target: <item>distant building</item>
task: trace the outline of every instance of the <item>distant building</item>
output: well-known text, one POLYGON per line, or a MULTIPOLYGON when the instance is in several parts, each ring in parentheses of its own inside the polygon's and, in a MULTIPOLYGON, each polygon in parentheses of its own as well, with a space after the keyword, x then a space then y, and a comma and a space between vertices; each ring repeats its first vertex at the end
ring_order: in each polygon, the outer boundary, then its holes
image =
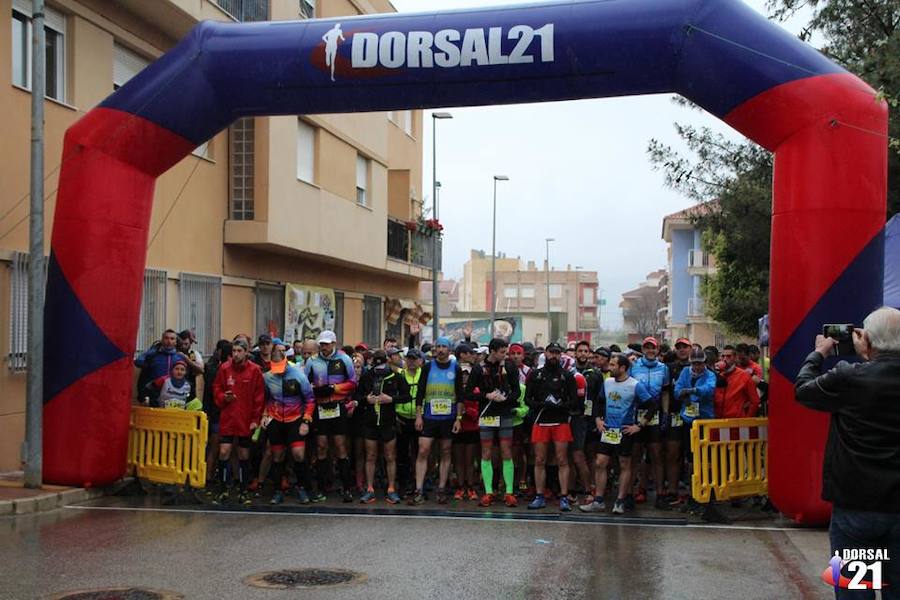
MULTIPOLYGON (((546 315, 548 306, 548 291, 552 325, 550 339, 571 341, 584 339, 590 341, 599 329, 598 308, 598 295, 599 285, 597 272, 574 269, 569 265, 563 270, 548 269, 546 263, 539 271, 534 261, 523 262, 519 257, 509 258, 501 254, 496 257, 496 276, 497 288, 495 314, 505 313, 546 315)), ((482 251, 472 250, 469 261, 464 264, 464 274, 459 286, 459 311, 490 313, 491 285, 491 257, 482 251)))
POLYGON ((716 273, 715 258, 702 249, 701 238, 702 232, 694 225, 694 217, 717 209, 717 203, 705 203, 666 216, 663 220, 662 237, 668 244, 668 304, 666 314, 665 326, 669 338, 687 337, 698 344, 723 346, 726 338, 722 327, 707 314, 701 291, 703 278, 716 273))
POLYGON ((661 337, 665 339, 666 316, 668 297, 667 283, 668 279, 666 270, 660 269, 647 275, 645 281, 641 282, 637 288, 624 293, 620 304, 623 314, 624 327, 628 343, 640 342, 647 336, 661 337))

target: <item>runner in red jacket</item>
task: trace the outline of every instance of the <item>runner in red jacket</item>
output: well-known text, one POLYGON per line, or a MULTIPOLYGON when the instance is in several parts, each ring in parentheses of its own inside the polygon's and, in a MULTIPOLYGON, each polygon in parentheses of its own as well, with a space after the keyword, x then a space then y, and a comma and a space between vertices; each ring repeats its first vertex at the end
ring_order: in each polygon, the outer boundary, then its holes
POLYGON ((216 500, 222 503, 229 498, 230 469, 228 468, 233 445, 238 444, 240 497, 239 502, 249 505, 250 501, 245 489, 250 480, 249 452, 251 431, 260 426, 264 403, 264 384, 261 368, 248 359, 249 351, 247 343, 240 339, 233 344, 232 358, 220 367, 213 384, 213 397, 216 404, 221 409, 220 424, 219 462, 217 471, 218 479, 223 484, 223 488, 216 500))
POLYGON ((756 390, 756 385, 751 376, 744 370, 737 367, 735 363, 735 349, 731 346, 725 346, 722 355, 722 368, 719 372, 719 381, 715 392, 714 403, 715 414, 716 418, 735 418, 756 417, 760 402, 760 398, 756 390))

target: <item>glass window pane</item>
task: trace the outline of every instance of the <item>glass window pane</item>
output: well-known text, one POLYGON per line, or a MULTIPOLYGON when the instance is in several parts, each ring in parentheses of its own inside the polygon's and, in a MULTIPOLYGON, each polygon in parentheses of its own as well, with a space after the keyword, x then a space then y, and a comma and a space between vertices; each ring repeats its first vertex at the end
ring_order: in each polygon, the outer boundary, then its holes
POLYGON ((29 71, 28 64, 28 28, 29 26, 27 17, 17 12, 12 12, 12 83, 24 87, 28 87, 27 75, 29 71))
POLYGON ((315 153, 315 129, 305 122, 298 120, 297 151, 297 178, 303 181, 310 183, 314 183, 315 153))

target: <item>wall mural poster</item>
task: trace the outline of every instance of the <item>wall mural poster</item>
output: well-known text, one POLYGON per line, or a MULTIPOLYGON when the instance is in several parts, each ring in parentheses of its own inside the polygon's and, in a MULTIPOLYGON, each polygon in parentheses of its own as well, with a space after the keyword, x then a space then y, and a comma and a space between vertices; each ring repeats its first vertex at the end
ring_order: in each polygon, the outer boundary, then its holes
MULTIPOLYGON (((489 331, 490 319, 482 319, 478 320, 472 320, 441 322, 441 331, 455 343, 465 339, 466 334, 470 332, 472 342, 480 344, 488 344, 492 336, 489 331)), ((504 339, 510 343, 519 343, 523 340, 521 317, 503 317, 495 320, 493 334, 504 339)))
POLYGON ((306 286, 288 283, 285 287, 285 312, 286 324, 284 341, 290 345, 295 339, 315 339, 324 330, 333 330, 335 325, 335 302, 334 289, 306 286))

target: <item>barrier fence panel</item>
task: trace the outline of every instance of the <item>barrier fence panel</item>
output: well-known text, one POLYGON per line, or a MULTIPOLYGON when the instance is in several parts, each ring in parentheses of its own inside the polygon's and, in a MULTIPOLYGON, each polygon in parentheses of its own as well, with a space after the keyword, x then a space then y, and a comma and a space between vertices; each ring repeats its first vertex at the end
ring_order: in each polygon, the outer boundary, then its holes
POLYGON ((171 484, 189 484, 196 489, 205 487, 207 466, 206 461, 206 450, 208 427, 207 415, 201 411, 192 411, 180 409, 161 409, 132 406, 127 460, 129 471, 135 471, 137 477, 158 483, 171 484))
POLYGON ((693 455, 692 495, 695 501, 705 503, 715 500, 725 500, 749 496, 768 495, 767 457, 768 435, 768 418, 695 420, 691 430, 691 448, 693 455))

